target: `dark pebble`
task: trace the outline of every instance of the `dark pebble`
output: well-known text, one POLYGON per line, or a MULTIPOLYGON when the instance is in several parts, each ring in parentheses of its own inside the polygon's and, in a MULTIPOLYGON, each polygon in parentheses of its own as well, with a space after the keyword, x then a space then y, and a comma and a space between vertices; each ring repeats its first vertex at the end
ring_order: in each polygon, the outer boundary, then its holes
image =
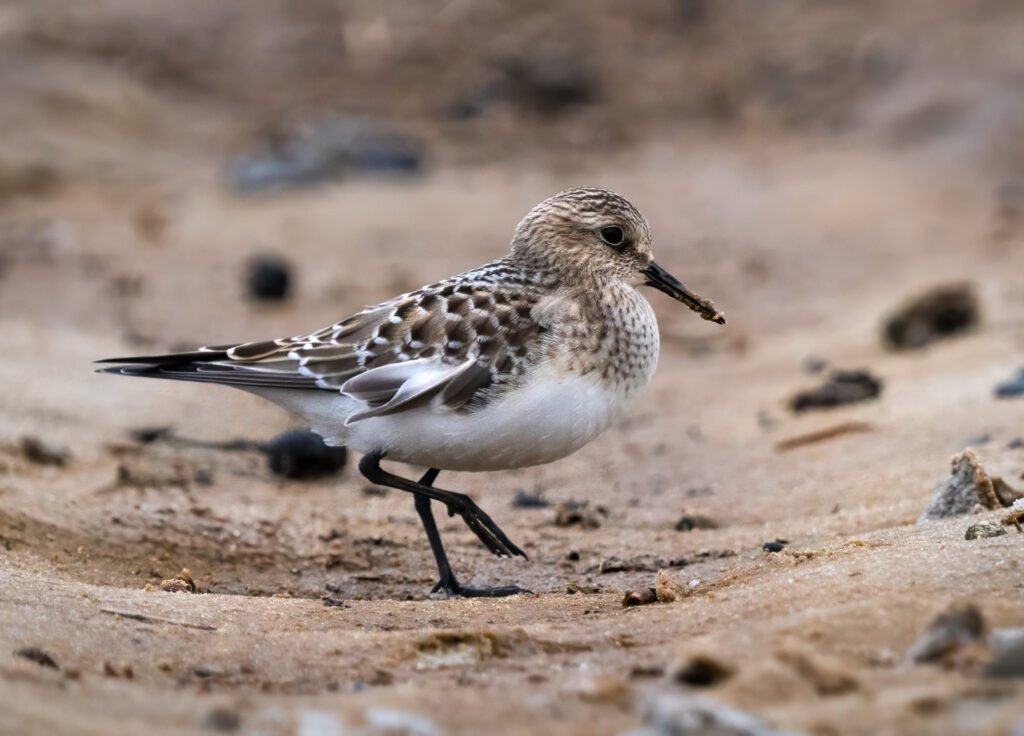
POLYGON ((224 675, 224 670, 216 665, 206 664, 199 664, 194 667, 192 671, 195 676, 202 678, 208 678, 224 675))
POLYGON ((347 459, 347 449, 343 447, 330 447, 325 444, 320 436, 309 431, 291 430, 283 433, 275 438, 267 445, 266 450, 270 469, 276 474, 293 479, 309 479, 336 473, 345 466, 347 459))
POLYGON ((215 478, 213 471, 208 468, 196 468, 193 474, 193 478, 196 484, 204 486, 209 486, 213 485, 215 478))
POLYGON ((964 446, 967 447, 980 445, 989 443, 992 439, 991 434, 985 434, 969 438, 965 441, 964 446))
POLYGON ((823 372, 828 365, 826 361, 818 356, 811 355, 804 358, 801 364, 802 369, 809 374, 817 374, 823 372))
POLYGON ((1007 448, 1010 449, 1019 449, 1024 448, 1024 438, 1017 437, 1013 439, 1008 443, 1007 448))
POLYGON ((949 661, 961 650, 965 647, 981 641, 985 634, 986 626, 980 610, 973 603, 963 603, 951 607, 933 619, 924 633, 908 650, 908 660, 917 663, 931 663, 949 661))
POLYGON ((709 657, 702 655, 697 655, 687 661, 674 673, 673 678, 676 682, 694 687, 713 687, 729 679, 733 674, 732 668, 709 657))
POLYGON ((129 430, 129 436, 135 441, 142 444, 150 444, 157 441, 166 439, 170 437, 173 431, 172 427, 166 426, 160 426, 158 427, 140 427, 129 430))
POLYGON ((14 653, 14 655, 31 661, 41 666, 55 669, 59 669, 57 664, 53 657, 39 647, 29 647, 17 650, 14 653))
POLYGON ((334 607, 343 608, 348 607, 344 601, 329 597, 322 598, 324 607, 334 607))
POLYGON ((42 465, 63 467, 71 455, 66 448, 52 444, 33 436, 24 436, 21 441, 21 452, 31 462, 42 465))
POLYGON ((788 543, 788 540, 777 539, 775 540, 767 541, 763 544, 762 549, 767 552, 773 552, 773 553, 782 551, 788 543))
POLYGON ((251 298, 262 300, 280 300, 286 298, 289 293, 291 278, 291 267, 286 261, 278 257, 265 255, 254 258, 248 265, 247 282, 248 293, 251 298))
POLYGON ((691 531, 697 529, 714 529, 719 527, 718 523, 709 517, 695 514, 685 514, 676 523, 674 528, 678 531, 691 531))
POLYGON ((592 68, 581 63, 578 58, 567 54, 528 54, 523 56, 507 58, 498 62, 495 76, 486 83, 474 89, 468 96, 451 106, 450 114, 457 119, 467 119, 479 117, 496 104, 507 102, 523 110, 544 115, 557 115, 570 108, 591 103, 597 97, 599 78, 592 68))
POLYGON ((990 677, 1009 678, 1024 678, 1024 641, 1021 641, 998 654, 986 667, 985 674, 990 677))
POLYGON ((246 195, 306 187, 338 179, 345 173, 408 175, 418 174, 422 166, 420 146, 391 128, 386 123, 368 118, 328 116, 285 132, 281 139, 272 144, 259 145, 249 152, 238 156, 229 165, 227 174, 230 185, 237 194, 246 195))
POLYGON ((554 521, 555 526, 563 527, 578 525, 584 529, 595 529, 601 526, 604 518, 608 517, 608 512, 606 508, 600 505, 591 507, 588 501, 570 500, 558 505, 554 521))
POLYGON ((891 348, 899 350, 920 348, 936 340, 962 333, 974 327, 980 320, 980 309, 972 287, 968 284, 955 284, 938 287, 909 301, 886 320, 883 328, 884 340, 891 348))
POLYGON ((571 550, 566 554, 565 559, 568 561, 580 561, 580 555, 578 551, 574 550, 571 550))
POLYGON ((797 394, 790 400, 791 409, 798 413, 809 409, 828 408, 862 401, 878 397, 882 390, 883 384, 881 380, 873 376, 867 370, 855 370, 851 371, 834 371, 827 382, 815 389, 804 391, 797 394))
POLYGON ((525 491, 518 490, 511 505, 516 508, 544 508, 549 506, 550 502, 542 496, 542 491, 538 490, 533 493, 529 493, 525 491))
POLYGON ((664 667, 657 665, 636 665, 631 668, 629 672, 630 679, 653 678, 661 678, 665 673, 664 667))
POLYGON ((1020 370, 1015 378, 997 385, 994 391, 995 398, 1012 398, 1024 396, 1024 370, 1020 370))
POLYGON ((222 732, 232 732, 237 730, 240 726, 241 720, 239 715, 234 711, 224 708, 215 708, 207 713, 203 720, 201 725, 203 729, 222 732))
POLYGON ((648 605, 657 602, 657 596, 654 588, 647 588, 639 591, 630 591, 625 594, 622 603, 623 607, 630 607, 648 605))

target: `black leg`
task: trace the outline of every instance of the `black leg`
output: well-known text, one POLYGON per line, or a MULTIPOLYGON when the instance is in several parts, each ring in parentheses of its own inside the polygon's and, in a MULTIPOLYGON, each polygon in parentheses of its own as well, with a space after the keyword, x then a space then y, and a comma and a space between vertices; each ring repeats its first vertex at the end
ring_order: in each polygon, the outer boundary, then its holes
MULTIPOLYGON (((359 464, 360 472, 372 483, 418 494, 445 504, 450 515, 459 514, 482 543, 493 553, 499 556, 510 556, 517 555, 527 558, 526 554, 512 542, 484 511, 477 506, 467 495, 444 490, 396 476, 382 469, 379 464, 384 453, 372 452, 363 456, 359 464)), ((437 476, 435 472, 431 478, 429 470, 426 476, 432 481, 437 476)))
MULTIPOLYGON (((448 561, 431 508, 431 499, 427 496, 417 492, 414 496, 416 509, 428 538, 439 571, 439 581, 431 591, 432 593, 443 590, 448 597, 456 596, 467 597, 499 597, 531 592, 515 585, 486 588, 478 588, 462 585, 456 578, 448 561)), ((419 484, 431 488, 439 472, 437 469, 430 469, 419 479, 419 484)))

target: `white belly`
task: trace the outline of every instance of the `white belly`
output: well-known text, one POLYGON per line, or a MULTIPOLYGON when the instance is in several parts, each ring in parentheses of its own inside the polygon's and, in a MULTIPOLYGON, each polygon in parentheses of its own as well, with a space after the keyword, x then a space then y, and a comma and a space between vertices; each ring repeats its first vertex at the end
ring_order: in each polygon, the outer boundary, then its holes
POLYGON ((629 402, 626 397, 586 378, 568 374, 555 379, 546 376, 509 393, 495 403, 471 413, 448 412, 434 408, 429 404, 388 415, 363 419, 345 427, 343 419, 364 405, 343 395, 324 392, 260 392, 267 398, 305 417, 313 430, 322 436, 328 444, 344 445, 359 452, 384 451, 388 459, 441 469, 465 471, 493 471, 546 463, 569 455, 597 436, 619 416, 629 402))

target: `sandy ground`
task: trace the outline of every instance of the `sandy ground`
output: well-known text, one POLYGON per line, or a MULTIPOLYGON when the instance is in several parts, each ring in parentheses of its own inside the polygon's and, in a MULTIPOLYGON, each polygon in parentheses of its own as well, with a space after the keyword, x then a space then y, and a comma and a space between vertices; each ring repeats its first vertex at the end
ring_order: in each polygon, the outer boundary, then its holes
MULTIPOLYGON (((4 162, 56 160, 58 185, 0 199, 0 545, 0 733, 172 734, 219 728, 247 733, 489 733, 616 734, 638 728, 652 693, 687 693, 672 674, 696 654, 710 655, 733 674, 701 693, 755 714, 779 729, 818 734, 1007 734, 1024 719, 1024 685, 962 670, 907 664, 905 653, 935 615, 954 601, 972 601, 993 628, 1024 626, 1024 535, 964 541, 968 524, 1000 513, 915 524, 954 454, 971 445, 988 470, 1024 490, 1024 399, 994 400, 992 388, 1024 364, 1024 235, 1018 206, 996 193, 1023 159, 1006 124, 971 118, 911 146, 904 140, 662 125, 656 133, 591 155, 563 151, 466 162, 451 139, 425 124, 418 129, 439 151, 425 175, 408 180, 355 178, 307 191, 252 198, 233 197, 222 185, 224 109, 156 93, 107 67, 78 90, 62 52, 17 49, 36 77, 5 67, 4 162), (259 454, 132 442, 131 428, 166 425, 189 439, 268 439, 296 421, 255 398, 225 389, 94 375, 89 362, 105 356, 302 333, 384 298, 503 254, 515 223, 535 201, 580 182, 619 190, 640 206, 653 226, 657 260, 726 312, 728 327, 709 326, 657 293, 650 294, 662 328, 662 355, 655 381, 630 416, 576 455, 551 465, 508 473, 442 475, 442 485, 471 494, 530 556, 529 561, 493 559, 456 519, 441 522, 456 570, 467 583, 525 585, 537 594, 491 601, 430 599, 434 563, 408 496, 369 494, 353 463, 337 478, 302 483, 274 477, 259 454), (908 354, 887 351, 879 340, 882 318, 905 299, 938 283, 972 282, 984 308, 977 330, 908 354), (786 407, 789 396, 822 380, 805 369, 812 356, 835 368, 866 368, 885 382, 879 400, 796 416, 786 407), (283 253, 296 264, 296 296, 281 306, 256 306, 246 298, 241 274, 250 255, 283 253), (675 602, 624 609, 623 592, 653 586, 656 568, 601 573, 601 562, 613 557, 683 559, 667 572, 690 592, 675 602), (574 499, 607 509, 598 528, 556 527, 555 506, 574 499), (26 435, 69 449, 63 466, 34 464, 19 449, 26 435), (867 430, 783 451, 780 441, 849 422, 867 423, 867 430), (153 591, 185 566, 195 578, 199 594, 153 591), (676 531, 683 513, 709 516, 719 528, 676 531), (541 491, 550 508, 511 506, 516 491, 541 491), (38 646, 58 664, 51 669, 12 654, 38 646), (764 552, 761 544, 778 537, 790 541, 783 553, 764 552), (188 137, 168 132, 198 120, 188 137)), ((17 36, 26 17, 12 5, 3 27, 17 36)))

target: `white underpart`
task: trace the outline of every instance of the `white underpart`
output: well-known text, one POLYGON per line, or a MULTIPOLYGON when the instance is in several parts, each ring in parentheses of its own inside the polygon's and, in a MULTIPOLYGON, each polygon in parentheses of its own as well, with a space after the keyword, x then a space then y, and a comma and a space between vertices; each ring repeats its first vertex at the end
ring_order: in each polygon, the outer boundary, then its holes
POLYGON ((260 389, 257 393, 306 419, 314 432, 320 434, 328 444, 344 445, 358 452, 384 451, 388 459, 447 470, 468 471, 492 471, 546 463, 565 457, 595 438, 622 414, 630 400, 623 393, 607 389, 588 376, 561 374, 540 367, 531 380, 483 408, 472 412, 450 411, 427 403, 392 414, 364 418, 347 425, 345 419, 365 409, 367 404, 347 396, 325 392, 260 389))

